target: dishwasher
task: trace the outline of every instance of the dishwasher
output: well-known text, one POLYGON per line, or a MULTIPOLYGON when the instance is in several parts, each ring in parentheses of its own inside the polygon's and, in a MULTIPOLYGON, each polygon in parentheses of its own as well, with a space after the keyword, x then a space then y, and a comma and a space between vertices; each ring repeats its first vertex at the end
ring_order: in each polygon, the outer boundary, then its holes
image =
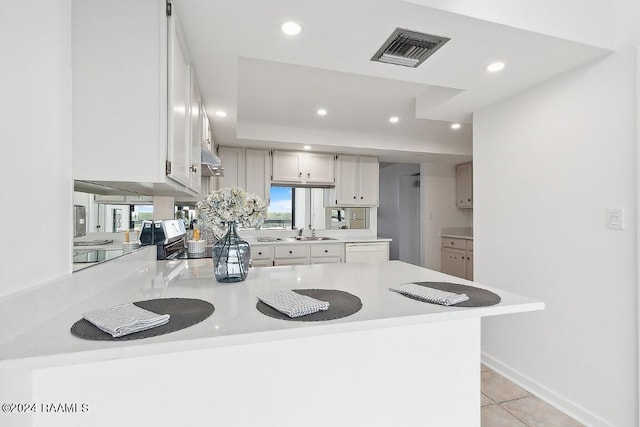
POLYGON ((345 263, 377 263, 389 260, 389 253, 388 242, 370 242, 366 243, 346 243, 345 248, 345 263))

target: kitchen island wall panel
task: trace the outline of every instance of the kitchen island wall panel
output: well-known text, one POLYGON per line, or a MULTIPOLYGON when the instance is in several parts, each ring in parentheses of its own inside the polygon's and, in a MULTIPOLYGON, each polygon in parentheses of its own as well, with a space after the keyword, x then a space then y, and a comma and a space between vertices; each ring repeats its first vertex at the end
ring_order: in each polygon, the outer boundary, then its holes
POLYGON ((317 427, 354 425, 385 426, 400 425, 404 427, 428 425, 480 427, 479 318, 446 322, 271 341, 251 344, 77 365, 36 371, 33 376, 34 388, 33 401, 88 402, 91 410, 85 414, 38 414, 34 419, 49 427, 100 426, 126 425, 189 426, 221 426, 248 427, 260 425, 297 426, 317 427), (433 367, 455 365, 455 369, 415 369, 426 364, 433 367))

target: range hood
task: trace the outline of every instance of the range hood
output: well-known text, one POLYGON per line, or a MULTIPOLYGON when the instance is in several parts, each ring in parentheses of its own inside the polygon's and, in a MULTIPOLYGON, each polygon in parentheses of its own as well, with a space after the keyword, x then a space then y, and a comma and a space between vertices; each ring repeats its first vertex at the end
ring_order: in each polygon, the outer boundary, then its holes
POLYGON ((202 176, 224 176, 223 171, 221 160, 218 156, 208 149, 202 146, 201 153, 201 166, 202 176))

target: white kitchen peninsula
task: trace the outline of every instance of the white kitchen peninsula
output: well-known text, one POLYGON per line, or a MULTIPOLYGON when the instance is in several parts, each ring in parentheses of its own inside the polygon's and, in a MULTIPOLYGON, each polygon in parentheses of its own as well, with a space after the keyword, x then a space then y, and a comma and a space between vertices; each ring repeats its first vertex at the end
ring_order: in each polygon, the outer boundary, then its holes
POLYGON ((260 425, 297 426, 391 426, 480 426, 480 317, 541 310, 544 303, 489 287, 503 298, 499 305, 477 308, 447 307, 418 302, 388 290, 391 285, 415 281, 451 281, 468 285, 472 282, 397 261, 374 264, 331 264, 254 268, 246 281, 233 284, 216 283, 210 259, 156 262, 154 248, 147 248, 75 274, 69 279, 0 299, 0 397, 3 402, 87 403, 87 413, 0 413, 0 425, 95 426, 129 425, 250 426, 260 425), (201 323, 178 332, 142 340, 114 342, 86 341, 70 335, 69 328, 85 311, 138 300, 172 297, 200 298, 216 305, 213 315, 201 323), (285 321, 265 316, 256 310, 256 296, 270 290, 320 288, 345 290, 359 297, 364 305, 358 313, 342 319, 320 322, 285 321))

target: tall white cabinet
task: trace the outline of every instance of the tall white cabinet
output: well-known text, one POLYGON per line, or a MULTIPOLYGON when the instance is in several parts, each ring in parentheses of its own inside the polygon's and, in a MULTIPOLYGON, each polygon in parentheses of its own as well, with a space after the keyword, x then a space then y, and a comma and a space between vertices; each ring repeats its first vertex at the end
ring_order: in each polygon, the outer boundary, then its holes
POLYGON ((196 116, 200 113, 191 101, 197 90, 176 17, 177 9, 164 0, 74 0, 72 6, 72 101, 73 178, 149 195, 198 195, 200 183, 200 149, 192 145, 192 111, 196 116))

